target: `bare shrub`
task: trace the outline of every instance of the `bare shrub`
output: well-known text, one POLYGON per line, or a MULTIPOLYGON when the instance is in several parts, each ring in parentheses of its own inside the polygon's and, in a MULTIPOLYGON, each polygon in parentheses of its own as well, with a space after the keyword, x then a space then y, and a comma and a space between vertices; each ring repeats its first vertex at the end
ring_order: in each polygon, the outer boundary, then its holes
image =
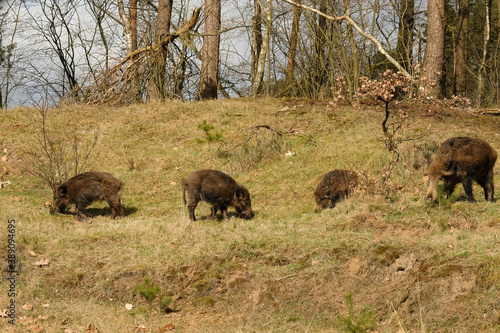
POLYGON ((315 144, 315 140, 310 136, 300 131, 292 130, 283 131, 268 125, 257 125, 243 129, 236 135, 230 138, 220 145, 214 156, 225 158, 230 157, 237 160, 243 170, 248 170, 261 162, 283 155, 291 149, 291 145, 288 136, 293 135, 298 135, 315 144))
POLYGON ((71 177, 86 171, 90 170, 94 162, 93 155, 99 136, 99 131, 97 127, 90 134, 75 123, 71 124, 59 124, 51 119, 49 109, 45 106, 25 110, 26 117, 33 132, 33 136, 27 140, 26 144, 20 157, 20 163, 23 169, 40 179, 49 186, 52 190, 56 189, 57 185, 71 177))

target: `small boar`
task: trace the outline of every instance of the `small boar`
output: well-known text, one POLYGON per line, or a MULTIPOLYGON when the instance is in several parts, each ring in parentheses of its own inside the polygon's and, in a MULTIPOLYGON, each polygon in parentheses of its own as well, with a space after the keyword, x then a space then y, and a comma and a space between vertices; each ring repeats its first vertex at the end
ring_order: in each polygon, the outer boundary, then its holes
POLYGON ((53 201, 50 207, 51 214, 57 210, 62 213, 69 204, 75 204, 77 212, 77 217, 79 221, 85 219, 84 210, 88 205, 95 201, 100 201, 104 200, 108 203, 112 210, 112 214, 111 218, 118 216, 124 216, 124 210, 121 204, 122 182, 114 177, 110 173, 93 171, 82 173, 67 180, 61 184, 55 189, 53 201))
POLYGON ((336 169, 325 174, 314 192, 315 202, 315 213, 327 208, 333 208, 338 201, 349 196, 352 190, 357 184, 357 177, 356 173, 346 170, 336 169))
POLYGON ((456 185, 461 182, 469 201, 473 202, 475 201, 472 190, 472 182, 475 181, 483 187, 486 200, 493 201, 494 195, 493 174, 493 170, 497 157, 497 153, 488 143, 483 140, 469 137, 454 137, 447 140, 441 144, 428 168, 429 186, 427 192, 427 199, 434 201, 437 197, 437 183, 441 178, 444 182, 444 190, 448 197, 452 194, 456 185))
POLYGON ((250 195, 247 189, 243 186, 238 184, 235 180, 225 173, 220 171, 204 169, 194 172, 182 180, 181 184, 183 192, 182 197, 185 205, 186 203, 185 193, 187 190, 189 202, 188 206, 189 216, 192 221, 196 221, 195 214, 195 209, 199 201, 202 200, 212 204, 210 217, 215 220, 218 209, 220 209, 224 219, 228 219, 227 212, 227 207, 231 206, 235 208, 238 213, 244 218, 249 219, 253 218, 254 214, 251 207, 250 195))

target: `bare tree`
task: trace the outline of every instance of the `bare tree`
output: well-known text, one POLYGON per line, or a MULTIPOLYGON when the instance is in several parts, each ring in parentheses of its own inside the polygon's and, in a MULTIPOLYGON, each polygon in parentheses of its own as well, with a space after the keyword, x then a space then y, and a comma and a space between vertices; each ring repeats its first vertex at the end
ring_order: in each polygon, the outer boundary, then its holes
POLYGON ((389 62, 395 66, 397 70, 403 73, 406 77, 410 78, 412 77, 392 56, 385 50, 383 46, 375 37, 364 30, 353 20, 349 11, 344 13, 344 15, 340 16, 334 16, 328 15, 320 11, 313 8, 308 7, 298 3, 291 0, 284 0, 287 2, 299 6, 304 9, 318 14, 332 21, 340 21, 344 20, 363 36, 365 38, 369 40, 375 45, 379 52, 385 56, 389 62))
POLYGON ((201 100, 212 99, 217 99, 218 95, 219 77, 219 53, 220 37, 221 15, 221 0, 205 0, 205 10, 204 14, 205 20, 205 27, 203 39, 202 54, 202 62, 197 99, 201 100))
POLYGON ((54 0, 48 1, 38 0, 38 10, 31 10, 27 7, 27 13, 31 16, 34 27, 37 32, 50 46, 59 62, 59 65, 64 75, 63 80, 59 83, 61 96, 74 90, 78 87, 76 50, 77 44, 75 39, 76 35, 73 29, 75 22, 78 22, 76 11, 77 6, 79 6, 79 2, 71 2, 63 3, 54 0))
POLYGON ((99 104, 122 105, 137 101, 137 77, 143 77, 145 71, 145 67, 151 62, 150 57, 160 48, 165 48, 176 39, 180 36, 189 32, 195 26, 201 11, 201 7, 194 11, 192 17, 181 27, 173 33, 166 36, 156 44, 138 49, 128 54, 117 64, 108 70, 101 73, 96 77, 95 81, 86 86, 81 89, 86 99, 83 101, 90 104, 99 104))

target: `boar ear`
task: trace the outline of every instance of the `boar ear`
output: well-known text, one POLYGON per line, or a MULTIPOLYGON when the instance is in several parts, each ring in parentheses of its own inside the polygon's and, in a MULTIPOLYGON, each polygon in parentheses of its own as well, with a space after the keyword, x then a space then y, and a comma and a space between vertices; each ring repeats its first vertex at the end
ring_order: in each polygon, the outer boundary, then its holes
POLYGON ((235 199, 239 199, 243 197, 244 195, 243 191, 242 191, 241 187, 237 187, 235 192, 234 197, 235 199))
POLYGON ((67 195, 67 186, 63 185, 61 185, 58 189, 58 194, 63 197, 67 195))

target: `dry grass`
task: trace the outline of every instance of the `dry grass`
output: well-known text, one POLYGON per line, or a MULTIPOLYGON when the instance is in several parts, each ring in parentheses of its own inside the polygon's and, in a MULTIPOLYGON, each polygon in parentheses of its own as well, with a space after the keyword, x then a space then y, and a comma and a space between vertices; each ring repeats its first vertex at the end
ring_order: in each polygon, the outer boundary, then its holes
MULTIPOLYGON (((500 120, 490 116, 473 116, 470 112, 427 105, 407 106, 408 125, 400 136, 418 138, 399 145, 400 159, 383 185, 392 158, 381 141, 382 107, 334 107, 325 102, 315 101, 241 99, 198 103, 173 102, 113 108, 68 107, 51 111, 55 131, 73 122, 83 130, 100 129, 95 168, 111 173, 125 182, 124 203, 127 217, 111 221, 106 204, 93 204, 89 211, 97 215, 88 223, 78 223, 72 215, 50 215, 44 205, 53 195, 43 183, 18 169, 14 162, 27 145, 34 145, 33 132, 20 109, 4 112, 0 137, 2 180, 13 183, 0 190, 0 219, 17 219, 16 238, 21 269, 17 281, 18 325, 11 330, 34 332, 40 325, 47 333, 72 329, 83 333, 91 324, 103 332, 159 332, 160 328, 172 323, 178 332, 322 331, 326 332, 363 331, 397 332, 402 326, 405 331, 464 332, 478 329, 493 332, 500 328, 498 236, 500 205, 484 201, 481 187, 475 187, 476 204, 465 202, 461 186, 450 199, 434 204, 425 203, 425 155, 446 138, 457 135, 469 135, 484 138, 500 152, 500 120), (234 217, 229 221, 209 220, 209 205, 202 203, 197 207, 198 222, 191 223, 181 199, 180 179, 200 167, 224 170, 249 189, 256 218, 248 221, 234 217), (313 212, 313 192, 323 173, 336 168, 349 168, 362 174, 361 185, 350 198, 318 214, 313 212), (133 287, 146 277, 162 289, 150 308, 133 287), (197 127, 204 120, 222 134, 222 141, 206 143, 206 134, 197 127), (172 297, 168 312, 160 310, 159 299, 172 297), (51 263, 40 268, 32 264, 43 258, 51 263), (34 306, 31 312, 20 307, 28 302, 34 306), (126 302, 136 306, 132 311, 125 310, 126 302), (347 303, 349 292, 353 294, 351 309, 347 303)), ((5 291, 0 296, 0 311, 9 300, 5 291)), ((495 184, 500 184, 500 167, 495 170, 495 184)), ((6 232, 0 234, 0 243, 7 244, 6 232)), ((7 281, 1 280, 0 290, 7 290, 7 281)), ((0 318, 0 325, 8 326, 6 318, 0 318)))

